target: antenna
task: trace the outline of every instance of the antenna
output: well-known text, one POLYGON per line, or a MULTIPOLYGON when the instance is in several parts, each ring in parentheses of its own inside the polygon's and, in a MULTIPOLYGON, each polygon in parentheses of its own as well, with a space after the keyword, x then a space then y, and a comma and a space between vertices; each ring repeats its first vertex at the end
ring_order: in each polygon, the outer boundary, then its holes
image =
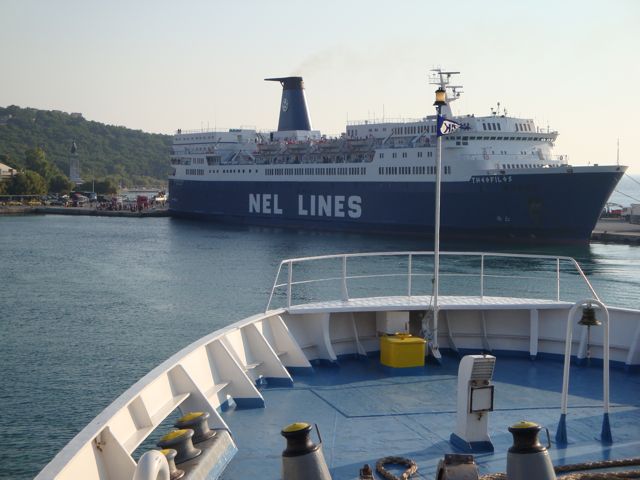
POLYGON ((436 85, 441 89, 447 91, 446 100, 447 98, 447 103, 457 100, 463 92, 461 85, 450 85, 452 75, 459 75, 461 72, 453 71, 444 71, 440 68, 434 68, 429 71, 432 72, 429 77, 429 84, 436 85))
POLYGON ((457 86, 449 86, 449 87, 452 91, 452 96, 456 98, 460 97, 461 94, 464 93, 461 89, 464 88, 460 85, 455 85, 457 86))
POLYGON ((619 138, 618 136, 617 143, 617 164, 619 167, 620 163, 620 155, 619 142, 619 138))

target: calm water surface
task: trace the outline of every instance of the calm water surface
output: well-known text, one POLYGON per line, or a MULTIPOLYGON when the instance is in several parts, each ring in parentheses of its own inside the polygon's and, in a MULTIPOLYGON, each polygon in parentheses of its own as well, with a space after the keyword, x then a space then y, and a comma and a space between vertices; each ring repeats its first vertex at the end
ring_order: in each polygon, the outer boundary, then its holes
MULTIPOLYGON (((278 263, 282 258, 361 251, 428 250, 433 246, 426 241, 407 238, 230 227, 169 219, 142 219, 47 216, 0 217, 0 355, 4 362, 0 390, 0 426, 4 440, 0 464, 0 478, 29 478, 34 476, 83 426, 140 377, 176 351, 209 332, 264 309, 278 263)), ((596 244, 587 247, 531 248, 478 245, 446 245, 449 249, 509 251, 574 256, 583 266, 601 297, 612 305, 640 308, 640 247, 596 244)))

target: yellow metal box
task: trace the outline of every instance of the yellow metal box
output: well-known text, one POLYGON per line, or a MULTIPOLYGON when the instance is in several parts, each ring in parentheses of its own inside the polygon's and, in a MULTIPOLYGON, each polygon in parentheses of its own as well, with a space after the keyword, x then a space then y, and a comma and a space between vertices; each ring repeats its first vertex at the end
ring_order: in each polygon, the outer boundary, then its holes
POLYGON ((385 336, 380 337, 381 363, 385 366, 397 368, 414 367, 424 366, 425 360, 425 348, 426 342, 424 339, 401 333, 393 335, 385 336))

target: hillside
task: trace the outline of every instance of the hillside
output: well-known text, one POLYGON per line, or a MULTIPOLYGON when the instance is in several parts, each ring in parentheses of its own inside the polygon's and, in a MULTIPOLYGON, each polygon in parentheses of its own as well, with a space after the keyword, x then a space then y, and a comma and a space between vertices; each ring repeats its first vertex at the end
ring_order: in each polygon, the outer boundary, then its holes
POLYGON ((93 121, 88 121, 80 116, 57 111, 49 111, 11 106, 6 108, 0 107, 0 160, 16 168, 24 168, 24 151, 38 146, 45 151, 48 160, 69 176, 69 153, 73 141, 75 141, 80 162, 80 174, 85 180, 112 177, 129 185, 162 184, 166 182, 167 175, 170 171, 169 162, 169 150, 171 143, 171 135, 151 134, 118 126, 112 126, 93 121))

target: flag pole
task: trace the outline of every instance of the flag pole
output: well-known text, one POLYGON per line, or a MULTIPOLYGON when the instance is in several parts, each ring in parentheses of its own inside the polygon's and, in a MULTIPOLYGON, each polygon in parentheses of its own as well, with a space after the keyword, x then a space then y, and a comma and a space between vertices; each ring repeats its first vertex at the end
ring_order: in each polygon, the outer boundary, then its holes
POLYGON ((442 106, 446 104, 446 92, 442 86, 436 90, 436 99, 435 104, 437 112, 437 144, 436 167, 435 204, 434 259, 433 301, 433 323, 431 347, 433 356, 439 361, 441 357, 438 345, 438 318, 439 306, 438 302, 439 292, 439 268, 440 246, 440 212, 442 153, 442 134, 441 130, 442 122, 441 110, 442 106))

